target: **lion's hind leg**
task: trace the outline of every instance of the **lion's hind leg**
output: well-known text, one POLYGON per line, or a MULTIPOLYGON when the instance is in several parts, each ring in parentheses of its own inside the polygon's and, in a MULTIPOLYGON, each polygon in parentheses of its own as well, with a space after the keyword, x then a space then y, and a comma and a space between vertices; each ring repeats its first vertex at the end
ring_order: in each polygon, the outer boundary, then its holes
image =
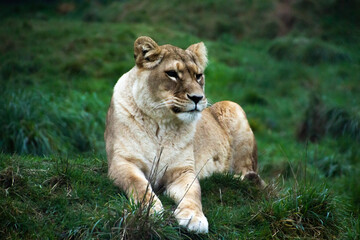
POLYGON ((217 103, 213 107, 213 114, 217 117, 218 123, 222 126, 229 136, 231 152, 230 163, 230 171, 237 175, 241 175, 241 180, 247 179, 261 186, 265 186, 264 182, 257 173, 257 146, 254 134, 253 133, 248 122, 246 115, 242 108, 237 103, 227 101, 217 103))

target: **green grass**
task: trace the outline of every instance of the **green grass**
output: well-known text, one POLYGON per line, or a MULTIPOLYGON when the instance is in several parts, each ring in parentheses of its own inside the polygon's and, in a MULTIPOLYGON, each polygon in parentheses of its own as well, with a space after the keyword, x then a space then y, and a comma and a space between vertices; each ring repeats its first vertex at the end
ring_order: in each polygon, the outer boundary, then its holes
POLYGON ((153 216, 149 215, 149 209, 136 204, 126 198, 111 182, 106 175, 107 167, 104 160, 95 157, 89 158, 34 157, 2 154, 0 175, 1 215, 0 227, 2 235, 8 238, 106 238, 117 238, 123 236, 130 239, 138 239, 165 238, 169 239, 198 238, 214 239, 223 238, 266 238, 271 235, 276 238, 297 237, 331 238, 346 230, 346 220, 342 219, 346 212, 346 208, 340 200, 332 194, 327 186, 301 182, 298 187, 288 188, 278 181, 270 181, 266 189, 262 190, 252 186, 250 182, 243 182, 229 175, 216 175, 201 181, 204 210, 209 219, 210 229, 209 235, 193 235, 178 227, 170 211, 176 206, 164 196, 160 196, 165 204, 166 212, 162 214, 153 216))
POLYGON ((52 93, 46 94, 39 91, 8 91, 3 94, 0 103, 0 113, 2 117, 0 123, 3 129, 0 135, 2 140, 0 144, 1 149, 6 152, 16 152, 22 154, 47 155, 56 153, 63 154, 68 154, 76 152, 103 152, 104 146, 103 142, 98 140, 102 138, 101 134, 105 120, 105 112, 99 112, 98 109, 104 109, 104 103, 97 97, 96 93, 91 93, 93 94, 73 92, 66 96, 57 96, 52 93))
POLYGON ((216 1, 193 2, 165 1, 86 2, 74 1, 75 9, 67 13, 58 10, 61 3, 1 4, 0 49, 0 213, 0 235, 6 239, 142 239, 350 239, 360 239, 360 228, 359 150, 360 72, 358 16, 356 11, 359 1, 349 0, 346 7, 341 1, 297 1, 293 5, 293 23, 284 37, 281 32, 281 23, 276 14, 279 6, 273 2, 239 0, 226 4, 216 1), (179 228, 171 213, 175 206, 171 199, 163 195, 159 196, 167 209, 162 215, 150 216, 147 208, 135 204, 116 188, 108 178, 103 136, 106 113, 114 85, 118 78, 133 66, 133 41, 140 35, 149 35, 161 44, 169 43, 184 48, 195 42, 204 41, 208 48, 209 64, 206 73, 206 93, 210 101, 231 100, 239 103, 246 112, 257 139, 259 151, 259 172, 269 186, 263 191, 230 175, 216 175, 201 181, 203 210, 209 221, 210 234, 198 235, 179 228), (177 6, 175 14, 172 6, 177 6))

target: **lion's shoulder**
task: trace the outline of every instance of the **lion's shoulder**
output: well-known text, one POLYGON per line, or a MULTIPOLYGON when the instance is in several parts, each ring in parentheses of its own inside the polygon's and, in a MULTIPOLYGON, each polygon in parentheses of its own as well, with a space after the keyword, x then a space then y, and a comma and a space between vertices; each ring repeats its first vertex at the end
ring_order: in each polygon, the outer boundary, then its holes
POLYGON ((228 128, 237 128, 236 123, 242 123, 247 124, 247 117, 245 113, 245 112, 240 105, 234 102, 230 101, 222 101, 214 104, 207 108, 203 111, 203 119, 204 121, 209 120, 212 118, 218 122, 221 126, 228 128))

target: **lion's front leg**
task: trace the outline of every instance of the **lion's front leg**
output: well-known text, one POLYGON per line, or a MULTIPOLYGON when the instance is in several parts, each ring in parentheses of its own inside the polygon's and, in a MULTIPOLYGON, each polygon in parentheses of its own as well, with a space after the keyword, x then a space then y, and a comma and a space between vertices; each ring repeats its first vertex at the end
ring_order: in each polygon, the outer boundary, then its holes
POLYGON ((179 225, 185 227, 191 231, 199 233, 208 233, 208 223, 207 219, 204 215, 202 210, 201 197, 201 191, 199 182, 195 175, 193 167, 183 167, 170 170, 166 173, 167 185, 166 193, 175 200, 178 205, 174 213, 179 225))
POLYGON ((149 182, 146 178, 143 172, 134 164, 125 160, 112 163, 109 169, 109 177, 114 180, 114 184, 124 190, 129 198, 133 198, 135 201, 135 203, 140 203, 144 206, 151 206, 151 213, 159 212, 163 211, 163 207, 160 201, 153 191, 151 186, 149 182))

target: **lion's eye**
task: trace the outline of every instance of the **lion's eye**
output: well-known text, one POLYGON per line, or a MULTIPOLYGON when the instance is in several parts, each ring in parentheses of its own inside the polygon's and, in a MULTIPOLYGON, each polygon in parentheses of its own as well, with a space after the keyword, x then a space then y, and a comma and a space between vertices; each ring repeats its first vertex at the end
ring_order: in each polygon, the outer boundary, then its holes
POLYGON ((178 79, 178 75, 176 71, 172 70, 168 71, 165 72, 169 78, 175 81, 178 79))
POLYGON ((202 76, 204 75, 201 73, 200 74, 196 74, 195 76, 198 82, 199 81, 200 81, 202 76))

